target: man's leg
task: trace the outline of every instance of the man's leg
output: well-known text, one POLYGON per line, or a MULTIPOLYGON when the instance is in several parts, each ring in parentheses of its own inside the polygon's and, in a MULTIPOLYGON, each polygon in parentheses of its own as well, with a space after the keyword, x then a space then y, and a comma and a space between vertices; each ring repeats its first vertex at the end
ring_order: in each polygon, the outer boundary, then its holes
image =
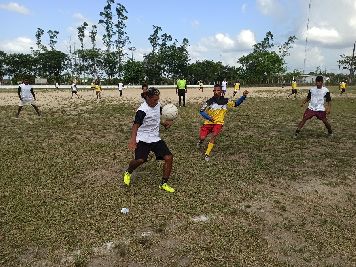
POLYGON ((305 110, 307 111, 305 111, 302 119, 299 123, 295 132, 295 133, 294 137, 297 138, 297 137, 300 132, 300 131, 304 126, 307 120, 311 119, 315 114, 314 113, 314 112, 308 109, 305 110))
POLYGON ((167 155, 163 157, 164 161, 163 170, 163 177, 162 182, 164 183, 168 182, 168 180, 171 174, 173 162, 173 155, 167 155))
POLYGON ((328 131, 328 134, 331 135, 332 135, 333 131, 332 133, 332 129, 330 123, 329 124, 327 117, 326 119, 326 115, 325 117, 321 119, 328 131))
POLYGON ((24 106, 19 106, 18 109, 18 113, 17 111, 16 117, 18 118, 23 107, 24 106))
POLYGON ((35 110, 38 116, 41 116, 39 109, 36 105, 32 104, 31 103, 32 106, 35 110))
POLYGON ((185 93, 183 93, 183 107, 185 107, 185 93))
POLYGON ((220 133, 222 129, 223 125, 217 124, 215 124, 214 126, 213 124, 212 135, 208 144, 205 154, 205 160, 208 161, 209 161, 210 157, 210 154, 214 146, 215 142, 215 141, 217 137, 220 133))

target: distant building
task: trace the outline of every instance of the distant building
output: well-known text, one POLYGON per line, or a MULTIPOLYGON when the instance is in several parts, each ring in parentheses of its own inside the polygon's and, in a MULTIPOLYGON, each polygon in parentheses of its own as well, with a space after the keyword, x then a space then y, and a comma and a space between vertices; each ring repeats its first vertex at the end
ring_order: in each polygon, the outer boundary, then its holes
MULTIPOLYGON (((305 84, 315 84, 315 80, 318 75, 305 74, 301 74, 298 78, 298 81, 299 79, 300 83, 305 84)), ((323 76, 324 78, 324 83, 326 83, 329 79, 329 77, 323 76)))

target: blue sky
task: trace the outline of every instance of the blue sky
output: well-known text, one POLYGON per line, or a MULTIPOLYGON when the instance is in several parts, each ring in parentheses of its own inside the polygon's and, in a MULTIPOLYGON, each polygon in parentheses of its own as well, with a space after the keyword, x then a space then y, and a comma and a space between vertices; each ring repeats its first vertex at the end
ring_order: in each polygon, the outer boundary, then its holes
MULTIPOLYGON (((314 71, 318 66, 329 71, 339 72, 337 61, 342 53, 351 54, 353 44, 356 40, 356 0, 312 0, 310 14, 308 8, 309 0, 205 0, 124 0, 119 2, 125 6, 128 12, 127 31, 132 46, 137 47, 133 57, 139 60, 151 49, 147 38, 153 31, 152 25, 160 26, 163 33, 168 33, 180 42, 185 36, 190 42, 189 50, 192 61, 208 59, 219 60, 225 64, 234 65, 239 57, 250 52, 253 44, 262 40, 268 30, 274 34, 276 44, 282 43, 291 35, 296 35, 298 39, 287 60, 289 70, 297 69, 302 70, 305 56, 305 38, 308 37, 306 71, 314 71), (308 33, 306 29, 308 15, 310 20, 308 33)), ((0 21, 2 25, 0 35, 0 49, 7 52, 29 52, 31 46, 35 46, 35 35, 37 28, 59 31, 57 49, 68 52, 69 44, 75 44, 79 47, 76 28, 85 21, 90 24, 98 24, 99 14, 102 10, 107 0, 51 0, 20 0, 4 1, 0 0, 0 21)), ((103 33, 103 27, 99 26, 99 36, 103 33)), ((46 33, 42 43, 48 44, 46 33)))

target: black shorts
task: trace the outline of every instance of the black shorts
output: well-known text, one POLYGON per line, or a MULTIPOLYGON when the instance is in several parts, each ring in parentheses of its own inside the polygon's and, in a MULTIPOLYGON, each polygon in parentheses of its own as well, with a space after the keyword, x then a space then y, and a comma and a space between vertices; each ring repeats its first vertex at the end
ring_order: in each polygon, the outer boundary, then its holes
POLYGON ((156 160, 163 160, 163 157, 167 155, 172 155, 172 154, 166 144, 163 140, 159 140, 158 142, 150 143, 139 141, 135 150, 135 160, 142 159, 145 161, 147 161, 148 156, 151 150, 155 155, 156 156, 156 160))
POLYGON ((347 89, 343 88, 342 87, 341 92, 345 92, 346 90, 347 89))
POLYGON ((178 96, 184 96, 186 92, 185 89, 178 89, 178 96))
POLYGON ((297 94, 297 89, 292 89, 292 94, 297 94))

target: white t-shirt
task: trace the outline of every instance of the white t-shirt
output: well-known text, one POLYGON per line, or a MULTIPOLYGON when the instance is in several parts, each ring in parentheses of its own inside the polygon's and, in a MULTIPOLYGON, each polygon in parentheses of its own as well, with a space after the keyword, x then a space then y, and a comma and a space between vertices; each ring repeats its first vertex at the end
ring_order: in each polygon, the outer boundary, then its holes
POLYGON ((223 81, 222 84, 222 90, 225 91, 227 90, 227 81, 223 81))
POLYGON ((123 83, 118 83, 118 89, 120 92, 123 88, 123 83))
POLYGON ((21 93, 20 93, 22 101, 30 101, 34 100, 33 96, 31 92, 32 87, 30 86, 32 85, 25 85, 24 83, 19 86, 21 89, 21 93))
POLYGON ((308 109, 315 111, 325 111, 324 103, 326 98, 326 101, 331 101, 330 93, 328 89, 325 87, 323 87, 319 89, 316 87, 314 87, 310 89, 308 95, 308 99, 310 96, 310 101, 308 107, 308 109))
POLYGON ((142 125, 138 129, 136 138, 136 142, 142 141, 148 143, 158 142, 161 139, 159 135, 160 119, 160 112, 161 104, 159 103, 154 107, 149 107, 146 101, 144 101, 137 110, 134 123, 138 123, 142 125))
POLYGON ((71 86, 72 91, 77 91, 77 87, 75 83, 74 82, 71 86))

